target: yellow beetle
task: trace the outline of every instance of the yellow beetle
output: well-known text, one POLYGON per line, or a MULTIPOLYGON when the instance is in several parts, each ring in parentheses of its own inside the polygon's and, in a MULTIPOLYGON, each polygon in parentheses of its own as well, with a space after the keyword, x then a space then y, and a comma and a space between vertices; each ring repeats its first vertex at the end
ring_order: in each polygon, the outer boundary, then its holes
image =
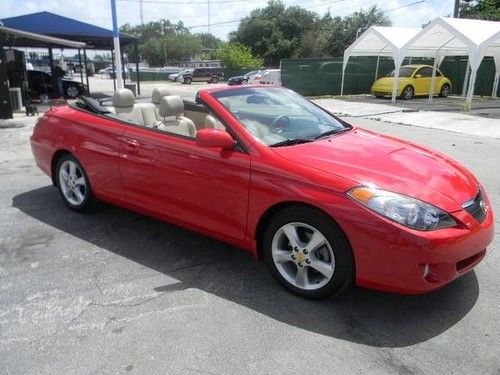
MULTIPOLYGON (((432 77, 432 73, 433 67, 428 65, 405 65, 400 68, 399 80, 397 96, 407 100, 415 96, 424 95, 429 95, 432 77)), ((380 97, 392 95, 394 80, 394 70, 385 77, 379 79, 374 82, 371 88, 372 96, 380 97)), ((451 90, 451 81, 447 78, 438 70, 436 71, 434 90, 434 95, 440 95, 442 98, 448 96, 451 90)))

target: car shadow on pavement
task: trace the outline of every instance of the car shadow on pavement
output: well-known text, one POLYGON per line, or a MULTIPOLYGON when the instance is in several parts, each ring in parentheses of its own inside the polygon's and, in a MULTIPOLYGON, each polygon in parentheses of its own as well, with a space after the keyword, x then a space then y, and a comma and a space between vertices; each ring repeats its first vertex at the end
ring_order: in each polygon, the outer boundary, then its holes
POLYGON ((263 262, 256 262, 249 253, 184 229, 116 207, 102 203, 86 214, 75 213, 65 207, 52 186, 46 186, 13 197, 13 206, 30 216, 54 228, 164 274, 180 282, 168 285, 151 285, 151 290, 160 293, 173 293, 189 288, 196 288, 239 304, 283 323, 316 333, 367 345, 381 347, 402 347, 425 341, 442 333, 457 323, 472 309, 478 298, 479 288, 475 273, 471 272, 443 289, 427 295, 406 296, 377 292, 356 287, 352 287, 335 299, 319 301, 306 300, 290 294, 271 277, 263 262))

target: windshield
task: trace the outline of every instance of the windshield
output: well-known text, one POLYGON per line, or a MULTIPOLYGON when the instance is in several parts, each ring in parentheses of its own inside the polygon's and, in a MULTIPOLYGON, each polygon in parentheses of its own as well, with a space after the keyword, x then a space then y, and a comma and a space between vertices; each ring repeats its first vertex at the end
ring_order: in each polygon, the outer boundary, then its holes
POLYGON ((249 77, 253 75, 257 74, 260 72, 257 70, 255 71, 251 71, 247 73, 243 76, 248 77, 249 77))
MULTIPOLYGON (((412 67, 401 67, 400 70, 399 77, 407 77, 405 78, 411 77, 416 68, 412 67)), ((395 70, 394 70, 388 74, 387 77, 394 77, 395 73, 395 70)))
POLYGON ((303 143, 307 141, 312 141, 321 137, 340 132, 351 128, 344 123, 313 104, 301 96, 290 90, 282 88, 252 87, 243 87, 232 90, 216 92, 211 94, 228 109, 253 136, 261 142, 269 146, 287 146, 296 143, 303 143))

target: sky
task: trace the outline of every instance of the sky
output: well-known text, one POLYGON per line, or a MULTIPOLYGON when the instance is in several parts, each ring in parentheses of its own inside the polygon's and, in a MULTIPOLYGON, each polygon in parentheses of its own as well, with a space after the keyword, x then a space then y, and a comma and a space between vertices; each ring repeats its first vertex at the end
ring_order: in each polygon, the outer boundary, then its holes
MULTIPOLYGON (((216 36, 226 41, 228 33, 236 29, 238 25, 238 20, 246 16, 255 8, 265 7, 267 0, 143 0, 143 16, 144 22, 153 21, 163 18, 168 19, 175 23, 180 20, 194 32, 208 32, 208 1, 210 1, 210 31, 216 36)), ((439 16, 450 16, 453 12, 454 0, 389 0, 385 1, 375 0, 311 0, 307 1, 295 0, 283 0, 285 4, 290 6, 298 5, 322 15, 329 11, 332 16, 338 15, 343 16, 375 5, 384 10, 393 22, 393 26, 408 27, 419 27, 439 16)), ((112 29, 110 0, 86 0, 82 1, 62 0, 0 0, 0 18, 4 18, 43 11, 47 11, 110 29, 112 29)), ((119 26, 125 22, 133 25, 141 23, 139 0, 116 0, 119 26)))

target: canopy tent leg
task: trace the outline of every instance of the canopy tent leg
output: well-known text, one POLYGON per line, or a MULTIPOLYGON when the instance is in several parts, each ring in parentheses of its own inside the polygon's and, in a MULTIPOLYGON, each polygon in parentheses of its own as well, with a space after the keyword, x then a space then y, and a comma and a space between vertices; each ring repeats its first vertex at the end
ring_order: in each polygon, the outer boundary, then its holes
POLYGON ((346 66, 347 64, 349 59, 349 55, 346 56, 344 53, 344 56, 342 70, 341 88, 340 96, 341 95, 342 97, 344 90, 344 86, 345 74, 346 66))
POLYGON ((466 69, 462 91, 462 99, 465 99, 467 92, 468 82, 470 75, 470 64, 469 57, 467 60, 466 69))
POLYGON ((500 78, 500 72, 496 72, 492 90, 492 98, 497 98, 498 87, 500 78))
POLYGON ((434 59, 432 74, 429 92, 429 97, 428 101, 431 102, 432 102, 434 94, 436 81, 436 74, 437 64, 439 59, 439 55, 437 53, 434 59))
POLYGON ((378 78, 379 64, 380 59, 380 55, 381 54, 377 55, 376 71, 375 72, 375 82, 378 78))
POLYGON ((471 72, 469 84, 466 101, 468 110, 472 109, 471 108, 471 102, 473 97, 476 79, 477 72, 477 68, 476 70, 472 70, 471 72))
MULTIPOLYGON (((54 75, 54 71, 53 54, 53 50, 52 45, 49 45, 48 51, 49 53, 49 64, 51 76, 52 90, 52 95, 57 94, 55 93, 59 94, 59 89, 55 90, 58 86, 57 81, 54 75)), ((46 94, 48 94, 47 91, 46 94)))
POLYGON ((89 95, 90 97, 90 91, 89 80, 87 66, 87 61, 86 50, 84 47, 83 51, 84 55, 84 66, 86 79, 86 83, 89 95))
POLYGON ((394 58, 395 70, 393 87, 392 94, 391 102, 394 103, 396 102, 397 92, 398 91, 399 79, 400 68, 402 63, 402 59, 401 56, 395 56, 394 58))
POLYGON ((80 70, 80 76, 81 84, 84 85, 83 74, 83 68, 81 55, 81 51, 82 50, 78 49, 78 55, 80 70))
POLYGON ((136 73, 137 91, 137 95, 139 95, 141 94, 140 87, 140 83, 139 64, 139 59, 138 48, 138 44, 137 39, 134 44, 136 57, 136 73))
POLYGON ((114 50, 111 50, 112 65, 113 71, 112 69, 113 82, 113 86, 115 92, 116 90, 116 68, 115 63, 114 50))

